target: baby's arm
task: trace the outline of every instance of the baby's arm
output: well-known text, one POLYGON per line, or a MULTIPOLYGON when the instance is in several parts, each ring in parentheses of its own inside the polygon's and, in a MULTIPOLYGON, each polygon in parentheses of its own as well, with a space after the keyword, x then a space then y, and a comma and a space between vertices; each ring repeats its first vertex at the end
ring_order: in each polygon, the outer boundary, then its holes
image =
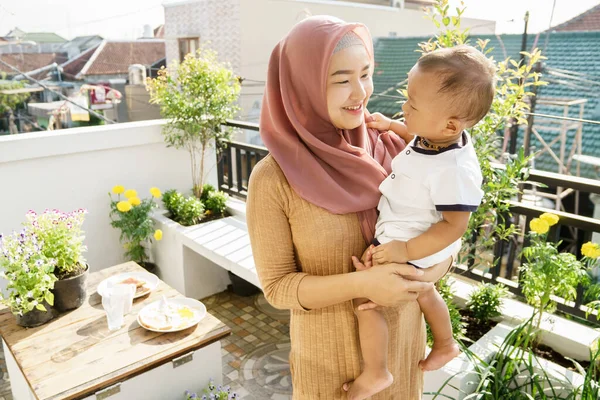
POLYGON ((470 212, 464 211, 446 211, 442 213, 443 219, 439 222, 433 225, 426 231, 420 235, 405 242, 396 240, 383 244, 372 249, 372 257, 374 264, 383 264, 392 262, 399 263, 404 263, 411 260, 417 260, 434 254, 444 249, 462 237, 467 230, 470 212))
POLYGON ((370 116, 371 117, 370 121, 367 121, 367 127, 375 129, 382 131, 391 131, 400 136, 408 144, 414 137, 414 135, 410 134, 407 129, 405 124, 398 120, 394 120, 387 117, 380 113, 375 113, 370 116))

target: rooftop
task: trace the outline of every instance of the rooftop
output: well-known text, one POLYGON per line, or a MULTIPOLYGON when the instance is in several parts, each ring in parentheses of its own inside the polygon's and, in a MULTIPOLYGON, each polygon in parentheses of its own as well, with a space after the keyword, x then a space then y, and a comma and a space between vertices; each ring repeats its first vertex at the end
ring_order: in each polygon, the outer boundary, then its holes
POLYGON ((600 4, 565 22, 559 25, 555 26, 550 29, 552 31, 600 31, 600 4))
POLYGON ((145 40, 125 41, 121 41, 105 40, 97 46, 82 53, 78 56, 63 64, 64 73, 75 78, 80 79, 85 76, 98 75, 106 75, 127 74, 129 66, 133 64, 151 65, 164 58, 165 58, 165 45, 163 40, 159 39, 143 39, 145 40))

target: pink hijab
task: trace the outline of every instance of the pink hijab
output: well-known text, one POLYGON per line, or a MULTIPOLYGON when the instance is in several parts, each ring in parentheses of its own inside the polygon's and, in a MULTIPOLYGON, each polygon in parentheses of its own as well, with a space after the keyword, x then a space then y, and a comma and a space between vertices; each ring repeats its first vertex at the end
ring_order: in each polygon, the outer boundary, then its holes
POLYGON ((396 134, 368 129, 364 123, 353 130, 340 130, 333 125, 328 114, 326 98, 327 74, 331 57, 337 44, 346 33, 353 31, 364 43, 373 65, 373 54, 372 39, 365 25, 354 23, 346 23, 336 18, 327 16, 314 16, 306 19, 297 24, 272 52, 269 64, 267 81, 260 119, 260 130, 261 138, 282 170, 291 186, 300 197, 334 214, 358 213, 363 235, 368 244, 373 240, 377 215, 376 209, 380 196, 378 187, 391 171, 391 159, 404 148, 405 144, 396 134))

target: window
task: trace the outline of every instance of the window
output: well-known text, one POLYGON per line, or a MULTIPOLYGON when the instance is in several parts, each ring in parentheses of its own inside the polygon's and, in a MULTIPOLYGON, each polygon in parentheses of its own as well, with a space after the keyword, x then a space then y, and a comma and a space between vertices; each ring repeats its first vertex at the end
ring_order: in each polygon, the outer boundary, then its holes
POLYGON ((200 38, 196 37, 197 38, 182 38, 178 40, 179 44, 179 62, 183 61, 186 55, 190 53, 194 53, 198 50, 199 46, 200 38))

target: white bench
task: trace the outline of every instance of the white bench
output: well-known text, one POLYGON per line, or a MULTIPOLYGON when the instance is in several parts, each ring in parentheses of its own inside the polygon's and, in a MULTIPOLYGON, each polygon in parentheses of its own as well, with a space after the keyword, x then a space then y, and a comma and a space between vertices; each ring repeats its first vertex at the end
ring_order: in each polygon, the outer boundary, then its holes
POLYGON ((261 289, 254 263, 246 223, 235 217, 229 217, 208 222, 187 229, 183 232, 182 239, 183 244, 195 252, 261 289))

